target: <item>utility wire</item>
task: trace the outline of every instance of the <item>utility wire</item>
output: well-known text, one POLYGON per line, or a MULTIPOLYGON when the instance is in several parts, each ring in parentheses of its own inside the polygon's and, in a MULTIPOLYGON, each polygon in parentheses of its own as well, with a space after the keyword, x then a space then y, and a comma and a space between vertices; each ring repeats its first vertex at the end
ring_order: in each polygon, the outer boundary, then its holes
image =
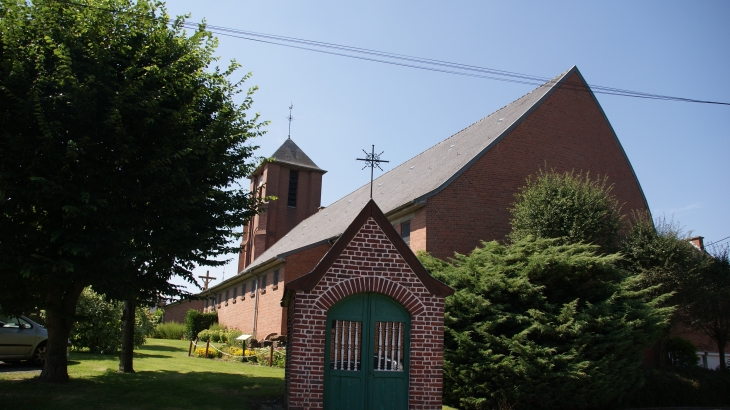
MULTIPOLYGON (((205 29, 215 34, 257 42, 350 58, 449 74, 538 86, 550 80, 545 78, 500 70, 424 58, 415 57, 354 47, 314 41, 253 32, 212 25, 204 25, 205 29), (410 62, 406 63, 385 60, 384 58, 410 62), (493 75, 473 74, 469 72, 486 73, 493 75), (453 68, 451 69, 429 67, 428 65, 439 67, 453 68), (367 57, 355 54, 362 54, 376 57, 367 57), (328 51, 330 49, 339 51, 328 51), (324 49, 312 48, 319 47, 324 49)), ((730 103, 702 100, 646 93, 596 85, 588 85, 594 93, 639 98, 722 105, 730 105, 730 103)), ((187 28, 198 29, 198 24, 186 22, 183 24, 187 28)), ((583 87, 571 87, 577 90, 583 89, 583 87)))
MULTIPOLYGON (((343 57, 441 73, 536 86, 540 86, 553 80, 548 78, 514 72, 439 60, 405 55, 363 48, 291 37, 255 32, 220 26, 189 22, 183 22, 183 27, 196 30, 202 28, 215 34, 239 39, 343 57)), ((637 98, 709 104, 730 106, 730 103, 669 96, 596 85, 589 85, 590 90, 583 87, 570 84, 563 84, 563 88, 581 91, 591 91, 601 94, 637 98)), ((83 7, 100 9, 114 13, 135 13, 132 11, 118 10, 89 5, 67 0, 55 0, 59 2, 83 7)), ((174 20, 168 22, 171 26, 174 20)))
POLYGON ((705 245, 705 247, 715 245, 722 242, 727 240, 730 239, 730 236, 724 238, 710 243, 705 245))

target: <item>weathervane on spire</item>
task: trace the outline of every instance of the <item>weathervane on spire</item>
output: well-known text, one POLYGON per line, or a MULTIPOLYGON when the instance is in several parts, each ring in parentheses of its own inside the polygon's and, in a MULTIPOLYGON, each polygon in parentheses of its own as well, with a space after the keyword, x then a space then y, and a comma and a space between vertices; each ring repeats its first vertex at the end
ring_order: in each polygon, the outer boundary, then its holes
POLYGON ((357 160, 364 161, 367 163, 362 169, 369 167, 371 168, 370 198, 372 199, 373 185, 373 173, 374 167, 378 167, 382 172, 382 169, 379 165, 379 163, 386 163, 390 162, 386 160, 381 160, 380 157, 384 151, 378 154, 375 154, 374 149, 374 145, 372 145, 371 153, 367 153, 364 149, 363 151, 366 155, 366 158, 357 158, 357 160))
POLYGON ((291 123, 293 119, 291 112, 293 108, 293 103, 291 103, 289 108, 290 112, 289 116, 287 118, 289 122, 289 132, 288 139, 290 139, 291 129, 291 123))

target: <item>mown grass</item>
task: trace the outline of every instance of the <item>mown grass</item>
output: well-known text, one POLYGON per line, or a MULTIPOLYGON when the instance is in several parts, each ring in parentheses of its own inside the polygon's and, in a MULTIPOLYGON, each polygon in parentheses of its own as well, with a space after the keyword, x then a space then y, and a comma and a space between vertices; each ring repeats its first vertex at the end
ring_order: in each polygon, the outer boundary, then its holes
MULTIPOLYGON (((282 397, 284 392, 284 369, 253 365, 231 361, 211 360, 187 356, 189 342, 176 340, 148 339, 148 343, 135 352, 134 362, 135 374, 117 374, 118 356, 71 352, 68 370, 71 379, 69 383, 56 385, 41 384, 34 380, 39 372, 0 373, 0 403, 15 403, 12 407, 67 410, 104 409, 148 409, 152 410, 183 409, 207 410, 222 409, 248 409, 258 400, 271 397, 282 397)), ((443 410, 455 410, 445 405, 443 410)))
POLYGON ((71 382, 60 385, 49 385, 36 382, 32 373, 0 373, 0 403, 14 403, 23 408, 82 409, 193 409, 200 410, 211 409, 250 408, 250 404, 258 398, 282 396, 284 391, 284 370, 235 362, 187 357, 188 341, 148 339, 148 344, 135 352, 134 365, 136 374, 117 374, 118 357, 114 356, 72 352, 68 369, 71 382))

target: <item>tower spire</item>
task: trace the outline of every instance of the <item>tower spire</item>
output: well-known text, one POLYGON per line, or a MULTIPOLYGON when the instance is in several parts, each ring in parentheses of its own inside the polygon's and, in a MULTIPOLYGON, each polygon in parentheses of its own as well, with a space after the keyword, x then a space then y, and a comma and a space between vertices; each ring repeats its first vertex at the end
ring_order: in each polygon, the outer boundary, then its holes
POLYGON ((293 119, 292 115, 293 103, 290 103, 290 104, 289 108, 290 112, 289 116, 287 118, 289 122, 289 126, 288 139, 291 139, 291 135, 290 137, 291 131, 291 123, 293 119))

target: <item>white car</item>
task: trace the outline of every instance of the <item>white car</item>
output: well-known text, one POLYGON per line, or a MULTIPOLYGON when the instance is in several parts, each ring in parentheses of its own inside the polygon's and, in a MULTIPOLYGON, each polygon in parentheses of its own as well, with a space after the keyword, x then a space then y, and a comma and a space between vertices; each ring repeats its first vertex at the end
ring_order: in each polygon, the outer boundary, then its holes
MULTIPOLYGON (((48 335, 47 330, 41 325, 24 316, 6 316, 0 315, 0 360, 6 362, 25 360, 29 360, 38 365, 42 365, 45 361, 48 335)), ((67 356, 70 349, 70 341, 67 350, 67 356)))

